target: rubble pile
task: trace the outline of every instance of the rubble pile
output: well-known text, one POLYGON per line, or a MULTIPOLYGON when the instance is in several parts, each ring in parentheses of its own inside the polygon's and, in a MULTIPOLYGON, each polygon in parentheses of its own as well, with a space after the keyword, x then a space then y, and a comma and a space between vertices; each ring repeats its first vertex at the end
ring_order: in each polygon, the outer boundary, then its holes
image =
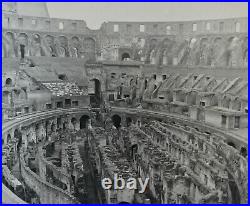
POLYGON ((58 97, 63 96, 77 96, 84 95, 85 93, 84 91, 79 88, 76 84, 77 83, 69 82, 52 82, 50 83, 43 83, 43 85, 53 93, 51 94, 58 97))

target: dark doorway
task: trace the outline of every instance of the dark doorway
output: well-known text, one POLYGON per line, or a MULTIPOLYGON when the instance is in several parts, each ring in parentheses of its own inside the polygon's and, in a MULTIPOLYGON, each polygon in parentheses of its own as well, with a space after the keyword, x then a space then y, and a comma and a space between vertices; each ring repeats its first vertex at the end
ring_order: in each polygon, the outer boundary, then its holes
POLYGON ((130 55, 127 53, 123 53, 122 56, 122 61, 125 61, 130 59, 130 55))
POLYGON ((80 119, 80 129, 86 129, 88 125, 89 117, 88 115, 83 115, 80 119))
POLYGON ((120 126, 121 128, 121 117, 119 115, 116 115, 112 116, 113 125, 118 129, 120 126))
POLYGON ((11 78, 7 78, 5 82, 5 85, 9 87, 10 86, 12 86, 12 79, 11 78))
POLYGON ((95 108, 99 108, 101 103, 101 84, 99 80, 97 79, 92 79, 91 81, 95 82, 94 83, 94 94, 90 94, 90 102, 91 106, 95 108))
POLYGON ((20 45, 21 59, 24 59, 25 55, 25 45, 20 44, 22 45, 20 45))

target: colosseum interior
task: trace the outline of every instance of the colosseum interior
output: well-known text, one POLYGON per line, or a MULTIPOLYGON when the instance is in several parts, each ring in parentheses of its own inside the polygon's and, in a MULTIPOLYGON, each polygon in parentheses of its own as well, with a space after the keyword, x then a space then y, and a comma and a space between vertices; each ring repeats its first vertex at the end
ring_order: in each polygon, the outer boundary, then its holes
POLYGON ((104 22, 98 30, 89 29, 83 20, 58 19, 50 17, 45 3, 29 3, 27 9, 24 3, 2 3, 2 7, 2 130, 2 203, 175 203, 248 203, 248 197, 248 56, 248 18, 242 18, 173 22, 104 22), (133 177, 143 180, 150 178, 144 192, 139 194, 140 187, 130 188, 104 190, 102 184, 103 177, 113 181, 115 173, 126 180, 133 177))

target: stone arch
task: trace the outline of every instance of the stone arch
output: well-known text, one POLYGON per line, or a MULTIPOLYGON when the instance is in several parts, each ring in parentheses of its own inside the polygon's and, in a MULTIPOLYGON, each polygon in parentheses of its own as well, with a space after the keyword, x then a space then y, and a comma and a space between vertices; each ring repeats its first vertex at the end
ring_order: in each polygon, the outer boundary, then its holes
POLYGON ((50 35, 46 35, 44 38, 44 43, 46 50, 45 52, 46 56, 55 57, 57 56, 57 53, 55 48, 54 37, 50 35))
POLYGON ((186 49, 187 63, 189 65, 197 65, 199 62, 199 40, 196 38, 194 37, 189 40, 189 43, 187 51, 186 49))
POLYGON ((5 36, 6 42, 6 57, 17 57, 17 53, 15 39, 14 34, 11 32, 7 32, 5 36))
POLYGON ((211 50, 211 66, 226 66, 226 62, 224 58, 222 57, 224 57, 225 49, 225 45, 221 37, 217 37, 213 40, 213 44, 211 50))
POLYGON ((5 81, 5 86, 8 87, 12 87, 13 86, 13 82, 11 78, 7 78, 5 81))
POLYGON ((64 36, 59 36, 58 39, 59 44, 57 48, 58 52, 57 52, 59 57, 69 57, 68 42, 68 38, 64 36))
POLYGON ((181 41, 177 43, 176 44, 174 48, 173 46, 173 65, 184 64, 185 64, 186 60, 187 53, 188 47, 188 40, 184 39, 186 40, 181 41))
POLYGON ((80 40, 77 36, 73 36, 71 39, 71 48, 70 46, 71 52, 71 57, 75 58, 79 58, 80 56, 80 51, 81 45, 80 40))
POLYGON ((20 33, 18 36, 18 56, 20 56, 22 58, 26 57, 24 56, 29 56, 29 50, 28 45, 29 47, 28 42, 29 42, 28 38, 28 35, 25 33, 20 33))
POLYGON ((88 115, 83 115, 80 119, 80 129, 86 129, 88 126, 88 122, 90 118, 88 115))
POLYGON ((160 61, 162 65, 171 65, 172 63, 172 48, 174 44, 174 42, 167 38, 163 40, 162 44, 162 48, 160 54, 160 61))
POLYGON ((209 49, 209 43, 208 38, 204 37, 202 39, 201 37, 200 44, 198 54, 198 64, 203 65, 208 65, 208 61, 209 49))
POLYGON ((96 42, 93 38, 89 37, 85 39, 84 39, 83 43, 84 47, 84 51, 85 55, 88 59, 89 60, 95 60, 95 54, 96 46, 96 42))
POLYGON ((38 34, 33 34, 32 37, 32 41, 30 50, 31 56, 43 56, 45 55, 43 49, 42 51, 41 42, 41 36, 38 34))
POLYGON ((151 39, 149 42, 147 58, 147 62, 149 62, 151 64, 155 64, 156 49, 158 41, 157 43, 157 39, 151 39))
POLYGON ((226 65, 229 66, 236 66, 240 64, 239 60, 242 58, 242 49, 239 40, 239 38, 234 36, 232 37, 230 37, 227 42, 227 49, 225 54, 226 56, 226 65))
POLYGON ((118 115, 116 114, 112 116, 112 120, 113 124, 117 129, 121 127, 121 117, 118 115))

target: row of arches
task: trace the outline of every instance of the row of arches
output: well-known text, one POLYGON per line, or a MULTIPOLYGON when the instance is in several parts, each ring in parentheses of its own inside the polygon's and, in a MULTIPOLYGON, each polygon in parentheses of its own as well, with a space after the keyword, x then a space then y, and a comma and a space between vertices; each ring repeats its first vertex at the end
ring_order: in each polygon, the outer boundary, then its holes
POLYGON ((246 36, 241 37, 235 36, 229 37, 209 37, 193 38, 187 39, 183 41, 178 41, 167 38, 163 40, 151 39, 146 45, 143 49, 137 50, 135 57, 137 61, 143 59, 143 55, 145 55, 145 60, 147 63, 161 65, 190 65, 195 66, 199 65, 204 66, 225 66, 229 67, 242 66, 246 66, 248 63, 248 47, 247 49, 248 40, 246 36), (142 55, 137 55, 140 53, 142 55))
POLYGON ((96 41, 91 37, 84 38, 83 40, 76 36, 69 38, 65 36, 60 36, 56 37, 51 35, 47 35, 43 36, 39 34, 34 34, 28 35, 25 33, 15 34, 11 32, 7 32, 7 33, 3 35, 2 56, 7 58, 12 57, 37 56, 65 57, 82 58, 86 56, 94 58, 96 51, 96 41))
POLYGON ((220 102, 220 106, 224 108, 230 109, 238 111, 244 111, 244 106, 247 106, 245 105, 244 104, 239 97, 233 98, 230 97, 225 95, 221 100, 220 102))

